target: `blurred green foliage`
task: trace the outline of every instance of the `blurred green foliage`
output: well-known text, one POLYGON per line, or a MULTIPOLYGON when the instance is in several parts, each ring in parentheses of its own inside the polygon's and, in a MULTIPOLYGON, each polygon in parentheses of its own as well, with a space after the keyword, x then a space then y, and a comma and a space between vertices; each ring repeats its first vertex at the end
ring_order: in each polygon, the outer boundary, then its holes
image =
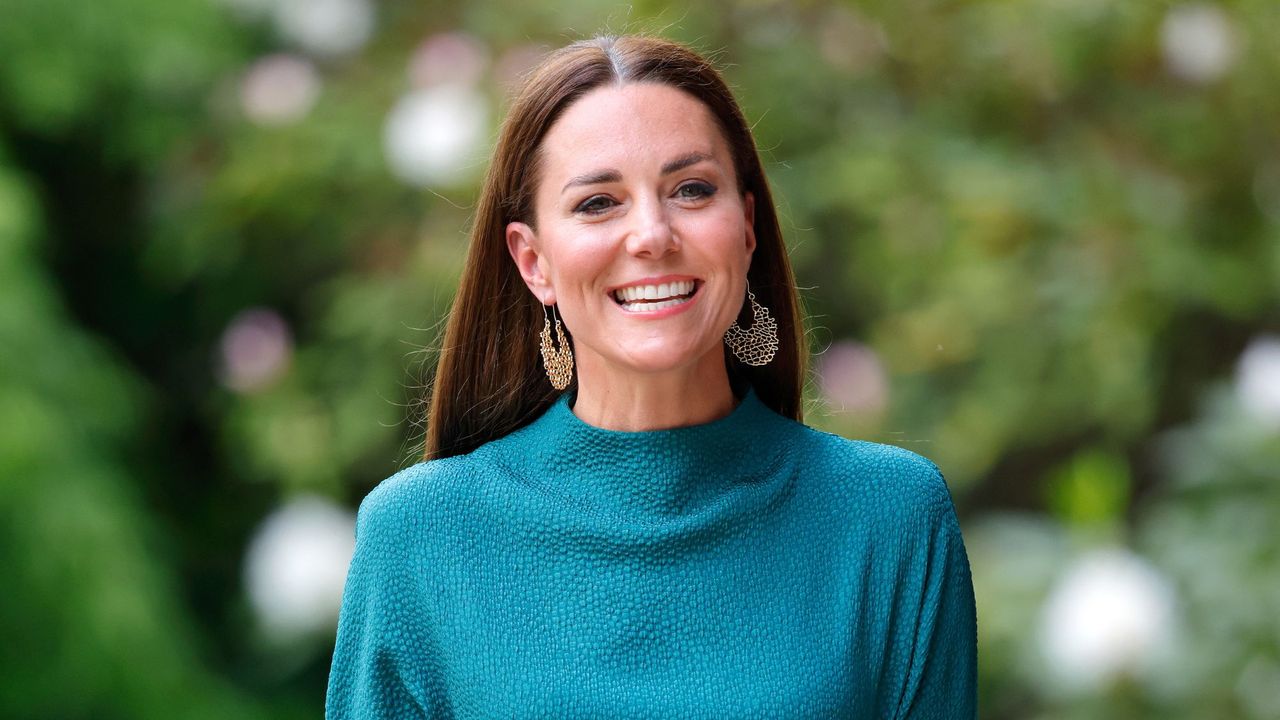
POLYGON ((0 0, 0 532, 0 563, 13 578, 0 596, 0 703, 11 718, 316 716, 323 700, 328 646, 283 655, 261 640, 243 596, 241 561, 255 525, 285 497, 316 492, 353 507, 376 482, 419 455, 421 389, 460 267, 484 146, 458 170, 456 182, 416 188, 389 171, 384 123, 399 99, 414 88, 413 52, 437 33, 465 33, 483 52, 476 87, 499 119, 513 78, 541 51, 598 31, 656 31, 716 53, 757 131, 809 313, 814 351, 851 338, 871 348, 883 365, 889 401, 882 411, 843 410, 811 388, 811 424, 905 446, 933 458, 947 473, 970 543, 978 594, 983 717, 1259 718, 1280 716, 1280 535, 1280 431, 1241 409, 1232 378, 1245 345, 1280 326, 1280 5, 1268 0, 1196 4, 1039 0, 1021 2, 916 0, 788 3, 729 0, 686 8, 653 1, 635 4, 379 3, 369 43, 350 53, 314 53, 270 20, 277 1, 0 0), (1182 649, 1158 674, 1134 673, 1086 691, 1062 692, 1037 653, 1038 610, 1065 563, 1109 542, 1141 552, 1176 588, 1182 649), (226 380, 227 330, 250 308, 267 308, 286 322, 288 355, 279 374, 246 390, 226 380), (244 100, 254 63, 281 52, 307 60, 318 81, 314 104, 286 122, 255 121, 244 100))

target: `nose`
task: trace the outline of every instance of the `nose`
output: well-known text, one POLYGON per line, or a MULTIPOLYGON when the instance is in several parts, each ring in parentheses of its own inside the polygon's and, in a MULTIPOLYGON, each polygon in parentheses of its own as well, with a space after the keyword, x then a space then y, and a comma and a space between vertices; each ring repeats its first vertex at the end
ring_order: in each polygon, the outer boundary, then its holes
POLYGON ((631 213, 631 221, 626 240, 626 247, 629 254, 640 257, 660 258, 679 249, 679 243, 671 226, 666 207, 658 198, 649 198, 636 204, 631 213))

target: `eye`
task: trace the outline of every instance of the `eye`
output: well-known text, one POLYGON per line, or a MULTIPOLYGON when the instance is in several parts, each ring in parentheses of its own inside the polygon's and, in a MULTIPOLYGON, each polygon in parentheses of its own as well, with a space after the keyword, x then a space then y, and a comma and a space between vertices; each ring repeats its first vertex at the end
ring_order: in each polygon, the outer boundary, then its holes
POLYGON ((711 196, 716 192, 716 188, 708 183, 697 181, 693 181, 680 186, 676 191, 676 195, 680 198, 685 199, 695 200, 707 198, 711 196))
POLYGON ((613 202, 610 198, 604 195, 595 195, 585 200, 575 208, 575 212, 590 215, 599 215, 606 211, 612 206, 613 202))

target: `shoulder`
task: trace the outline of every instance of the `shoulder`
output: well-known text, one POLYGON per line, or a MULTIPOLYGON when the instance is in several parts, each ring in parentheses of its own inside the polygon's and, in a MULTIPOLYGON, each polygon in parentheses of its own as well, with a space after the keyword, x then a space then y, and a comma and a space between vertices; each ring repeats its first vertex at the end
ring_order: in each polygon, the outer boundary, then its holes
POLYGON ((940 468, 930 458, 898 446, 863 440, 852 440, 804 425, 803 442, 805 465, 809 472, 819 476, 823 485, 864 507, 872 506, 878 514, 902 522, 913 516, 924 518, 931 524, 954 514, 954 507, 948 485, 940 468))
POLYGON ((802 426, 801 437, 806 458, 813 464, 824 466, 836 475, 853 474, 879 481, 887 481, 918 490, 945 490, 945 483, 939 467, 927 457, 899 446, 863 440, 850 439, 807 426, 802 426))
POLYGON ((383 480, 368 493, 360 504, 357 516, 357 537, 374 535, 383 536, 395 536, 407 527, 420 524, 424 517, 449 504, 449 498, 456 496, 458 489, 464 487, 475 474, 476 461, 471 454, 420 462, 400 470, 383 480))

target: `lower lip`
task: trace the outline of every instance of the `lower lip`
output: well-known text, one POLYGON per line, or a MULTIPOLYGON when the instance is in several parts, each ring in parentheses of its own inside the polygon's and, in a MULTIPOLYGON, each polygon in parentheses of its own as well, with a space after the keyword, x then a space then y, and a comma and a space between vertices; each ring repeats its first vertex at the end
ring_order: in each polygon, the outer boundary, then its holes
POLYGON ((696 303, 701 294, 701 284, 699 284, 691 296, 686 300, 675 305, 655 310, 629 310, 611 299, 614 305, 626 316, 644 320, 666 318, 681 313, 696 303))

